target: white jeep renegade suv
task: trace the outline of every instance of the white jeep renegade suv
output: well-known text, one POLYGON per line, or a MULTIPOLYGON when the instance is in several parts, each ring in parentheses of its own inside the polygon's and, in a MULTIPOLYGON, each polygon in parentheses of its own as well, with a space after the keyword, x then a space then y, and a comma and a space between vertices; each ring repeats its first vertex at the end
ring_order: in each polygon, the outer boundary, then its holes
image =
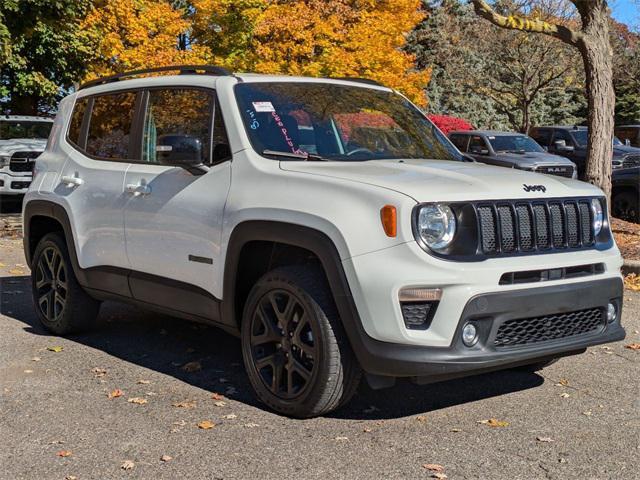
POLYGON ((61 102, 47 149, 37 162, 35 176, 24 203, 24 246, 32 272, 33 297, 37 313, 45 327, 59 335, 91 327, 103 300, 121 300, 187 319, 208 323, 240 336, 246 371, 258 397, 274 410, 297 417, 320 415, 344 404, 355 392, 363 371, 373 388, 389 386, 400 376, 422 383, 512 367, 540 368, 559 357, 583 352, 588 346, 624 339, 621 317, 622 302, 621 257, 611 235, 603 193, 591 185, 573 180, 469 162, 403 95, 367 80, 278 77, 231 73, 216 67, 170 67, 181 74, 124 80, 141 72, 95 80, 61 102))

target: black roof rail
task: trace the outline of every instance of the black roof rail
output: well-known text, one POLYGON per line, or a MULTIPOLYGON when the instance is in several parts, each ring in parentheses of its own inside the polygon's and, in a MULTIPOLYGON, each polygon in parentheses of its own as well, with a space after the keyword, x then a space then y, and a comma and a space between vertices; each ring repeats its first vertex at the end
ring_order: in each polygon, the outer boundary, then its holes
POLYGON ((174 65, 145 69, 136 70, 108 76, 89 81, 81 85, 78 90, 100 85, 119 81, 127 78, 145 74, 163 72, 176 71, 180 74, 198 74, 198 72, 203 72, 203 74, 222 76, 229 76, 234 75, 230 71, 222 67, 210 65, 174 65))
POLYGON ((361 83, 378 86, 385 87, 387 87, 378 81, 367 78, 355 77, 330 77, 331 79, 340 80, 351 81, 361 83))

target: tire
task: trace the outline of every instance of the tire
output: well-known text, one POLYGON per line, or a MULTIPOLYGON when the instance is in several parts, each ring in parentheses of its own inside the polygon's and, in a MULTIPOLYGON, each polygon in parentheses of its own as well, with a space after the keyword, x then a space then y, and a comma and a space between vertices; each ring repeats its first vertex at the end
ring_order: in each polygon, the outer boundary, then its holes
POLYGON ((254 286, 250 292, 244 308, 241 330, 242 353, 248 377, 257 396, 263 403, 278 413, 299 418, 307 418, 321 415, 331 411, 348 402, 355 392, 360 382, 362 372, 352 351, 337 312, 329 286, 323 272, 316 267, 295 266, 276 269, 264 275, 254 286))
POLYGON ((627 221, 636 222, 640 222, 640 208, 638 195, 632 191, 628 190, 625 190, 613 196, 612 207, 614 217, 627 221))
POLYGON ((65 241, 59 233, 51 233, 44 236, 38 244, 33 256, 31 277, 34 306, 38 319, 47 330, 57 335, 65 335, 82 332, 90 329, 95 325, 99 310, 100 302, 90 297, 78 283, 74 273, 65 241))
POLYGON ((530 364, 517 367, 514 369, 516 370, 524 372, 534 373, 539 371, 555 363, 560 359, 554 358, 550 360, 530 364))

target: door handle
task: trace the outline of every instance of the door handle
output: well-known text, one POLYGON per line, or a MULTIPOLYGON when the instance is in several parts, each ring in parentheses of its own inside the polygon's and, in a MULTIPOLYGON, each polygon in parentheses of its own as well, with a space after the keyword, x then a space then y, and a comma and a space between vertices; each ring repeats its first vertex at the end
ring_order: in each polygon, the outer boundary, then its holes
POLYGON ((135 196, 145 196, 150 194, 151 192, 151 187, 145 184, 128 184, 126 187, 127 192, 134 195, 135 196))
POLYGON ((77 176, 62 176, 61 179, 61 183, 66 184, 67 187, 70 188, 76 187, 81 185, 84 184, 84 180, 80 178, 77 176))

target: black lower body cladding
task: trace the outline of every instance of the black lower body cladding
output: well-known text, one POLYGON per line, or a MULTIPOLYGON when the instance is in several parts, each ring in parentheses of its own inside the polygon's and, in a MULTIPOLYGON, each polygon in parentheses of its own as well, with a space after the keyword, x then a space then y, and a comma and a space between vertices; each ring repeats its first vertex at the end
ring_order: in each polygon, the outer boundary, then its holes
POLYGON ((582 352, 587 347, 623 339, 626 333, 620 323, 622 306, 623 284, 619 277, 592 281, 544 287, 522 289, 479 295, 473 298, 466 304, 451 345, 447 347, 424 347, 381 342, 366 336, 361 344, 366 351, 359 354, 363 369, 374 376, 401 377, 415 377, 422 382, 431 382, 507 368, 582 352), (477 327, 479 340, 471 347, 465 346, 461 339, 462 328, 470 321, 477 327), (606 313, 609 302, 615 305, 617 313, 615 320, 608 322, 606 313), (521 318, 525 327, 514 332, 511 323, 521 318))

